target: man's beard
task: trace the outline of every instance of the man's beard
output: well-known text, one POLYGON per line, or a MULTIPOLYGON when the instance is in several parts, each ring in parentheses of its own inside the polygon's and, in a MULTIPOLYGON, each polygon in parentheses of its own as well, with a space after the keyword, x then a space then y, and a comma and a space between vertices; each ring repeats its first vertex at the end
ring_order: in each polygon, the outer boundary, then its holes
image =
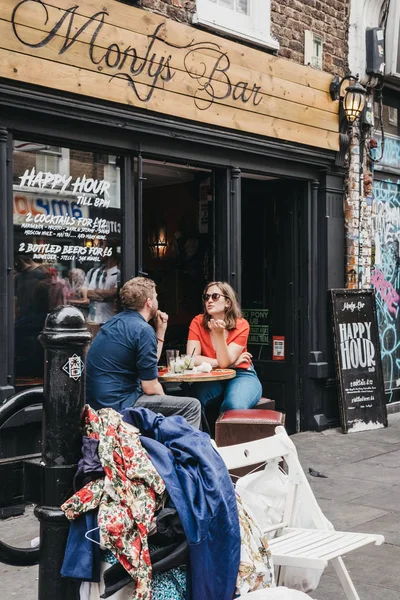
POLYGON ((152 306, 150 319, 152 319, 157 315, 158 309, 159 308, 153 308, 152 306))

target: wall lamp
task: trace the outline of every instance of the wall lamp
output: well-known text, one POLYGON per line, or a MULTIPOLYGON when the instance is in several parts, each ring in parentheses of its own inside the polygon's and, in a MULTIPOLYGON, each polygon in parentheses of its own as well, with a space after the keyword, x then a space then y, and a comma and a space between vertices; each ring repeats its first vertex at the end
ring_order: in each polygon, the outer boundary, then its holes
POLYGON ((330 93, 332 100, 340 100, 340 91, 344 81, 348 80, 352 82, 345 90, 345 93, 343 99, 343 108, 349 123, 353 123, 362 113, 366 99, 367 91, 358 81, 358 76, 347 75, 340 80, 337 74, 333 79, 330 85, 330 93))
POLYGON ((162 259, 165 257, 168 247, 166 225, 160 225, 155 227, 150 237, 149 241, 149 245, 152 255, 154 259, 162 259))

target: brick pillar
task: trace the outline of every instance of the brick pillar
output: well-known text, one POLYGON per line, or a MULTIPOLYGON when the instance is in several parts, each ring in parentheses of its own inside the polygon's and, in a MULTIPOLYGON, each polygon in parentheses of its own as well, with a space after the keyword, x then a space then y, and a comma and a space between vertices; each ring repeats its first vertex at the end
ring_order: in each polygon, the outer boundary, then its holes
POLYGON ((352 127, 350 134, 349 161, 347 188, 345 199, 346 262, 346 287, 350 289, 369 289, 371 284, 372 246, 373 234, 372 211, 372 174, 369 169, 369 160, 367 154, 363 151, 366 145, 368 134, 364 132, 362 140, 363 148, 360 144, 360 129, 357 121, 352 127))
POLYGON ((345 225, 346 247, 346 263, 345 267, 346 275, 346 288, 351 289, 358 289, 360 262, 360 208, 361 192, 360 188, 361 184, 360 177, 360 135, 358 123, 354 123, 350 132, 349 160, 349 164, 347 186, 347 192, 345 196, 345 225))

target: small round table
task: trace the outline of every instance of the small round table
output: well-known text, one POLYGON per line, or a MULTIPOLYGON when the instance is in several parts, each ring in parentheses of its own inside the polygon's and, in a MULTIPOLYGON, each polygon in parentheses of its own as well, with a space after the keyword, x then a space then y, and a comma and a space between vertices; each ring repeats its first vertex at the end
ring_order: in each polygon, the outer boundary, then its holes
POLYGON ((184 382, 188 383, 201 382, 225 380, 231 379, 236 376, 236 371, 233 369, 214 369, 210 372, 206 373, 198 372, 189 372, 169 374, 167 369, 159 370, 158 376, 159 380, 164 383, 173 382, 184 382))

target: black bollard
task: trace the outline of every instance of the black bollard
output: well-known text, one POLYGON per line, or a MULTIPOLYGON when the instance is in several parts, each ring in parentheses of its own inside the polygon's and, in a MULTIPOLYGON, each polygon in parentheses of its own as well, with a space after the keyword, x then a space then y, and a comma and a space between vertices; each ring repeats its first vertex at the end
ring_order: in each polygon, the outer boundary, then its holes
POLYGON ((39 469, 42 488, 40 502, 34 510, 40 524, 39 600, 77 600, 79 596, 79 584, 68 579, 61 578, 60 574, 69 527, 68 522, 60 508, 61 504, 73 493, 73 478, 80 455, 82 438, 81 419, 84 402, 84 368, 86 351, 92 337, 86 327, 85 320, 81 312, 72 306, 61 306, 52 311, 47 317, 43 331, 39 338, 45 350, 45 359, 42 458, 39 469))

